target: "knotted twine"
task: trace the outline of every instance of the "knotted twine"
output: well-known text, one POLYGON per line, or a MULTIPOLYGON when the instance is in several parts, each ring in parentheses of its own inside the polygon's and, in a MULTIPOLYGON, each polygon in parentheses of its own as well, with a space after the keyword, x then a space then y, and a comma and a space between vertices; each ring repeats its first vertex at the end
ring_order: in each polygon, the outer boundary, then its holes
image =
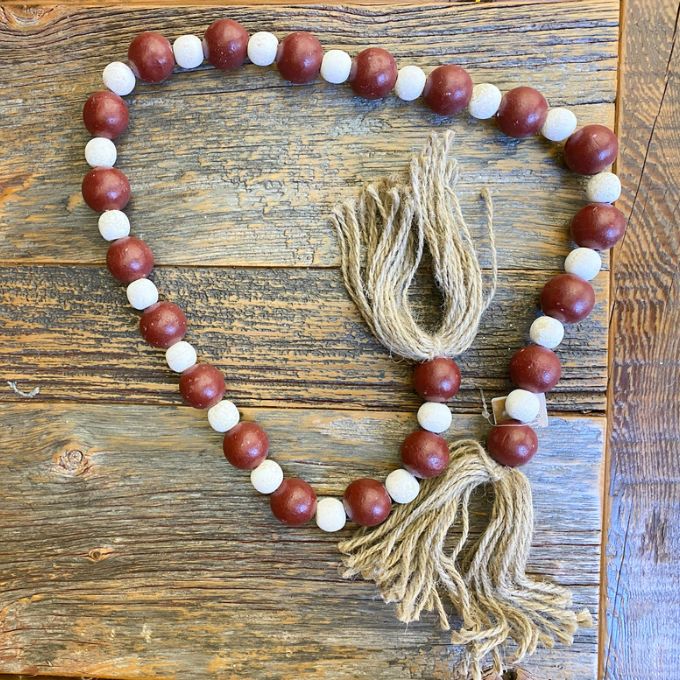
MULTIPOLYGON (((459 677, 481 680, 484 660, 490 657, 494 672, 502 672, 504 647, 508 641, 514 642, 513 663, 534 652, 539 644, 551 648, 557 641, 571 645, 576 630, 593 622, 588 611, 577 613, 571 610, 572 596, 568 589, 525 573, 533 531, 533 507, 529 481, 519 470, 498 465, 475 440, 465 439, 450 443, 451 463, 440 477, 423 481, 417 498, 412 503, 398 506, 381 526, 359 530, 355 536, 338 544, 346 565, 345 578, 359 576, 375 582, 384 601, 397 603, 396 616, 405 623, 418 620, 423 612, 435 611, 442 629, 452 628, 443 598, 449 599, 460 621, 450 640, 464 649, 457 670, 459 677), (473 494, 490 485, 493 491, 489 522, 478 539, 470 542, 470 501, 473 494), (458 522, 461 531, 449 549, 445 544, 449 530, 458 522)), ((394 177, 364 187, 358 198, 336 207, 332 217, 339 238, 344 284, 373 333, 391 352, 418 362, 441 356, 456 357, 473 343, 482 315, 492 299, 498 281, 491 196, 483 189, 492 272, 486 290, 477 253, 455 191, 459 175, 457 161, 449 156, 455 135, 450 132, 431 135, 422 153, 412 159, 406 179, 394 177), (427 330, 419 323, 408 294, 427 247, 431 255, 433 278, 443 297, 441 322, 435 330, 427 330)))

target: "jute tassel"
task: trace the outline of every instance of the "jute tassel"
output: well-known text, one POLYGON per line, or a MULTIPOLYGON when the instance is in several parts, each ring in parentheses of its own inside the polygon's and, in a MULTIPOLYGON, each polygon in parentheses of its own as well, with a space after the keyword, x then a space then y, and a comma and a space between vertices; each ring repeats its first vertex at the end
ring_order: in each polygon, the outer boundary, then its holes
MULTIPOLYGON (((484 662, 489 657, 495 672, 502 672, 504 645, 510 640, 514 642, 513 663, 534 652, 538 645, 551 646, 557 641, 570 645, 578 628, 592 623, 588 612, 572 612, 570 591, 525 573, 533 529, 533 512, 530 484, 521 471, 496 464, 476 441, 466 439, 451 443, 451 464, 442 476, 423 482, 416 501, 396 508, 386 522, 376 528, 360 530, 354 537, 339 544, 346 567, 345 578, 360 576, 376 583, 384 601, 397 603, 397 617, 406 623, 418 620, 423 611, 435 611, 443 630, 452 627, 442 598, 448 598, 460 625, 451 635, 452 643, 464 646, 457 676, 481 680, 484 662), (470 520, 469 504, 474 491, 491 486, 493 498, 489 523, 477 541, 469 545, 470 520), (452 548, 445 548, 446 537, 455 523, 461 528, 452 548)), ((358 198, 335 209, 333 217, 340 241, 343 274, 347 290, 375 335, 390 351, 417 361, 460 354, 470 346, 496 287, 496 263, 490 196, 484 191, 492 265, 488 292, 484 292, 482 272, 470 233, 463 217, 455 191, 458 175, 457 162, 449 157, 454 134, 432 135, 424 151, 412 160, 406 180, 390 179, 365 187, 358 198), (420 326, 409 301, 409 290, 427 245, 431 254, 434 279, 443 296, 442 322, 432 333, 420 326)))

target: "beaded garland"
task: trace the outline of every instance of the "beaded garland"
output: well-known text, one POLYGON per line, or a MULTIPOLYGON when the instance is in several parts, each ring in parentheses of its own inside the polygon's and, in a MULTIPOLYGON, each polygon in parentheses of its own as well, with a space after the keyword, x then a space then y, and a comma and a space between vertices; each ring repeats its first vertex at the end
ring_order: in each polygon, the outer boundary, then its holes
POLYGON ((619 150, 615 133, 602 125, 587 125, 577 130, 576 116, 566 108, 550 108, 542 93, 528 86, 517 87, 503 94, 493 83, 474 84, 466 70, 450 63, 437 67, 429 75, 413 64, 398 69, 393 55, 381 48, 367 48, 352 58, 347 52, 335 49, 325 52, 317 38, 308 32, 293 32, 280 41, 272 32, 249 33, 238 22, 220 18, 207 29, 202 40, 196 35, 181 35, 172 44, 157 32, 144 32, 135 37, 128 49, 128 64, 114 60, 102 71, 105 90, 93 93, 84 105, 83 120, 93 137, 85 146, 85 159, 92 168, 82 181, 82 194, 88 206, 101 213, 98 224, 102 237, 108 242, 107 267, 116 280, 127 285, 126 292, 131 307, 142 312, 139 325, 142 336, 152 346, 164 349, 169 368, 179 374, 179 389, 187 405, 206 410, 210 427, 224 435, 223 452, 234 467, 250 472, 251 485, 260 493, 269 495, 272 514, 286 525, 299 526, 314 518, 324 532, 340 531, 348 519, 362 526, 377 526, 389 516, 393 503, 408 504, 419 494, 419 480, 439 476, 449 464, 449 446, 441 434, 451 426, 452 415, 447 403, 457 395, 462 377, 454 359, 442 356, 419 364, 413 370, 413 388, 425 400, 417 412, 418 430, 408 435, 400 448, 403 467, 390 473, 384 483, 366 477, 349 483, 342 498, 318 498, 310 485, 302 479, 285 477, 280 466, 268 456, 270 439, 258 423, 241 421, 236 405, 224 398, 226 386, 223 374, 211 364, 198 363, 195 348, 184 340, 188 321, 179 306, 160 300, 156 286, 148 277, 154 266, 153 252, 144 241, 130 235, 130 223, 124 211, 132 193, 126 175, 114 167, 117 156, 114 140, 128 128, 128 109, 123 97, 133 92, 137 79, 154 84, 169 78, 176 66, 194 70, 206 60, 217 69, 232 70, 249 61, 260 68, 275 64, 283 78, 293 83, 308 83, 320 76, 333 85, 347 82, 357 96, 377 100, 393 92, 404 102, 421 98, 437 115, 452 116, 467 110, 476 119, 495 118, 498 126, 509 137, 522 138, 542 134, 547 140, 564 144, 564 163, 574 172, 590 176, 585 191, 588 202, 571 220, 571 236, 577 247, 565 258, 565 272, 547 281, 540 295, 542 315, 533 322, 528 332, 532 343, 518 350, 510 360, 509 375, 516 388, 507 395, 504 406, 507 419, 492 427, 487 438, 487 451, 499 464, 514 467, 528 462, 538 450, 538 438, 531 425, 542 407, 538 396, 554 388, 561 376, 561 364, 554 351, 564 339, 564 325, 580 322, 592 311, 596 299, 590 282, 602 268, 599 252, 610 248, 624 236, 624 215, 612 205, 621 193, 620 180, 608 170, 619 150))

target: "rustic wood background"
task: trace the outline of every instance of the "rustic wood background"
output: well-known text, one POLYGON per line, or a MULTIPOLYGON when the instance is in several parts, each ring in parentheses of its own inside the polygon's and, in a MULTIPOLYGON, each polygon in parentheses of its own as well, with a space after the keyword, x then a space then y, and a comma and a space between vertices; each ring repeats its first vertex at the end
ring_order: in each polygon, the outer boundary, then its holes
MULTIPOLYGON (((504 89, 528 80, 539 85, 552 103, 573 106, 582 121, 615 123, 620 6, 611 0, 524 1, 476 4, 331 7, 327 6, 134 9, 39 5, 0 8, 0 125, 8 152, 0 157, 0 481, 0 673, 93 677, 446 678, 456 653, 428 619, 405 629, 367 584, 341 582, 334 538, 310 530, 285 530, 270 518, 265 501, 251 493, 246 478, 220 460, 220 438, 206 427, 202 415, 182 406, 161 355, 136 337, 136 317, 103 266, 105 247, 79 192, 87 134, 79 123, 83 100, 98 87, 101 67, 123 53, 137 31, 154 27, 170 36, 204 29, 216 16, 231 15, 251 29, 314 30, 327 47, 381 45, 426 68, 450 60, 468 65, 475 80, 491 79, 504 89)), ((185 306, 200 354, 226 370, 232 397, 271 431, 276 458, 326 492, 338 493, 356 475, 383 475, 394 466, 398 441, 413 426, 416 401, 408 386, 409 367, 388 357, 363 326, 339 279, 337 247, 326 216, 334 203, 367 181, 402 168, 432 128, 450 125, 418 105, 358 102, 343 88, 286 86, 273 71, 249 68, 228 76, 207 68, 134 93, 130 131, 120 143, 119 165, 132 178, 132 230, 150 241, 160 264, 154 276, 164 294, 185 306)), ((673 377, 677 368, 677 309, 669 298, 677 275, 678 233, 664 227, 677 211, 673 70, 677 1, 636 0, 625 8, 624 39, 621 171, 632 228, 614 260, 614 381, 607 382, 609 267, 596 280, 598 307, 562 346, 566 377, 551 397, 552 425, 541 433, 541 456, 527 469, 535 491, 537 519, 531 567, 573 588, 576 602, 597 614, 601 596, 609 609, 598 630, 581 632, 573 648, 542 652, 524 665, 539 678, 594 678, 599 670, 612 678, 654 678, 677 647, 676 528, 678 419, 673 377), (612 513, 605 591, 600 593, 602 525, 612 513), (613 405, 612 472, 603 462, 608 398, 613 405), (614 499, 600 512, 606 483, 614 499), (658 32, 662 50, 643 37, 658 32), (662 426, 667 435, 660 440, 649 425, 662 426), (641 329, 659 341, 640 342, 641 329), (660 601, 646 609, 637 600, 660 601)), ((456 431, 482 434, 481 401, 507 391, 506 360, 524 340, 542 281, 559 269, 569 242, 565 224, 582 197, 579 181, 554 162, 560 156, 538 140, 511 143, 486 124, 457 118, 464 208, 473 226, 479 224, 478 188, 491 184, 496 201, 502 285, 474 346, 462 360, 466 386, 455 405, 456 431)), ((435 306, 426 282, 419 294, 426 310, 435 306)))

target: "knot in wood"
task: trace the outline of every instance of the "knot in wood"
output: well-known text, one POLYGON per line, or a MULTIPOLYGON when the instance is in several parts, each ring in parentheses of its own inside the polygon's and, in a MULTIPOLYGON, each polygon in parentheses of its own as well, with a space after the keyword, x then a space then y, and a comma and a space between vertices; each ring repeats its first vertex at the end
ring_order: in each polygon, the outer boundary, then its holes
POLYGON ((56 464, 62 474, 69 476, 75 476, 82 475, 89 468, 88 459, 81 449, 78 448, 66 447, 57 458, 56 464))

